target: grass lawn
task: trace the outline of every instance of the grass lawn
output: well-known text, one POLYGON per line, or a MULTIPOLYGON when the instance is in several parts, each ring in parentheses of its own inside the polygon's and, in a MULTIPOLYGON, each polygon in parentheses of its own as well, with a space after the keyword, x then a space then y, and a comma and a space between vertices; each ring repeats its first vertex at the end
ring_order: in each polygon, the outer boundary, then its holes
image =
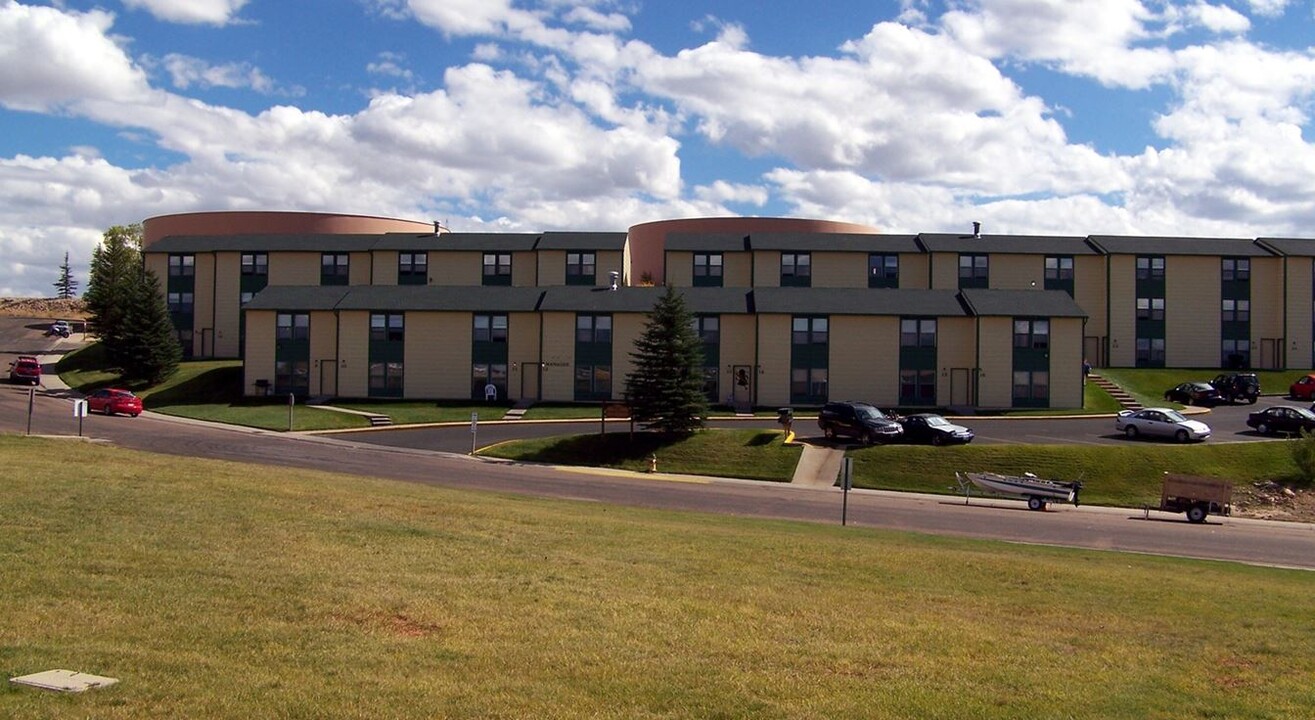
POLYGON ((1315 704, 1315 614, 1310 613, 1311 573, 1108 552, 1078 551, 840 527, 471 493, 328 474, 144 454, 92 444, 0 436, 0 454, 9 472, 0 505, 5 611, 0 617, 0 670, 7 677, 59 667, 120 678, 118 686, 71 696, 0 685, 0 716, 14 720, 54 718, 744 718, 1289 718, 1306 716, 1315 704))
MULTIPOLYGON (((1099 368, 1094 371, 1107 378, 1129 392, 1143 405, 1154 406, 1183 407, 1177 403, 1167 403, 1164 399, 1164 392, 1183 382, 1197 381, 1210 382, 1216 375, 1230 371, 1215 369, 1152 368, 1099 368)), ((1285 396, 1291 383, 1310 371, 1302 370, 1254 370, 1260 382, 1262 394, 1280 393, 1285 396)))

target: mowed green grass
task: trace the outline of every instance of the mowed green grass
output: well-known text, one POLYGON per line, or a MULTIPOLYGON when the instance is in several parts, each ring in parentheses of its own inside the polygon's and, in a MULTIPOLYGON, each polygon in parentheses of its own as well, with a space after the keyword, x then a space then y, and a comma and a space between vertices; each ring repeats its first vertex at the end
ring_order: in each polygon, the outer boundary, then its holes
POLYGON ((0 717, 9 718, 1009 718, 1289 718, 1306 716, 1315 704, 1315 615, 1309 611, 1315 576, 1305 572, 1124 554, 1067 550, 838 527, 464 492, 329 474, 151 455, 92 444, 0 436, 7 477, 0 504, 5 612, 0 614, 0 670, 7 677, 61 667, 120 678, 114 687, 68 696, 3 684, 0 717))

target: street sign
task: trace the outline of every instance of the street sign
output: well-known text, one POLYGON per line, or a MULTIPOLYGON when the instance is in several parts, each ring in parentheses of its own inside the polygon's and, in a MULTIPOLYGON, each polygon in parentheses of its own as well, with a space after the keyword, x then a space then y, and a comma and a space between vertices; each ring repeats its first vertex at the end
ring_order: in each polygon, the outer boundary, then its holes
POLYGON ((88 402, 84 399, 75 399, 73 405, 73 417, 82 418, 88 416, 88 402))

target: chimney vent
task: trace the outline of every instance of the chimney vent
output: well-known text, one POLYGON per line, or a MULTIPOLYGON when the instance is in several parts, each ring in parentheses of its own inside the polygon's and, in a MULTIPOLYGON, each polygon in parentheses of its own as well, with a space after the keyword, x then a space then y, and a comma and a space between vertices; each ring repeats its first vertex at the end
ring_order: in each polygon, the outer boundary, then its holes
POLYGON ((620 272, 618 271, 609 271, 610 281, 610 290, 615 292, 618 288, 620 272))
POLYGON ((981 235, 980 231, 981 229, 981 223, 976 221, 972 222, 973 230, 973 237, 980 239, 981 235))

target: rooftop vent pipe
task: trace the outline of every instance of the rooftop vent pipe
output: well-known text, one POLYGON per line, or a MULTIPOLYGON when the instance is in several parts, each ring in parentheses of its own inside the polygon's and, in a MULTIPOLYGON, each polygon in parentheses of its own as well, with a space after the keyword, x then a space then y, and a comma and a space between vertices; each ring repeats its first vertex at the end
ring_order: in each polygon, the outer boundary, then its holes
POLYGON ((980 232, 981 226, 980 222, 976 221, 972 222, 973 230, 973 237, 979 239, 981 236, 980 232))
POLYGON ((620 271, 609 271, 610 281, 610 290, 615 292, 618 288, 620 271))

